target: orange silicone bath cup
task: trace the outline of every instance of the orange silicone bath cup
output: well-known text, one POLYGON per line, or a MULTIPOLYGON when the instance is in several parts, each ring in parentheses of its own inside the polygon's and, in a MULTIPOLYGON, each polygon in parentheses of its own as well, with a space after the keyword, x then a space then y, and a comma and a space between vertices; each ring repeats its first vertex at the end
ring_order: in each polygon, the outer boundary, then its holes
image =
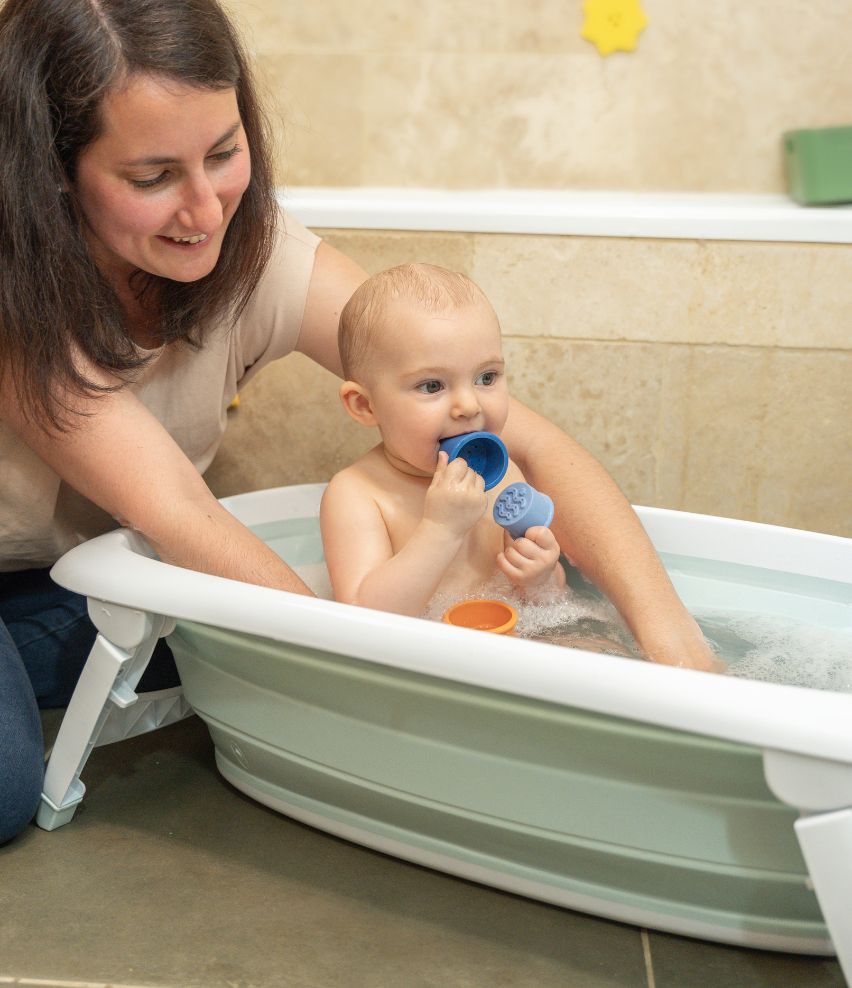
POLYGON ((485 599, 476 600, 464 601, 450 607, 443 615, 444 622, 457 626, 483 630, 499 634, 510 634, 517 621, 517 613, 514 608, 503 602, 485 599))

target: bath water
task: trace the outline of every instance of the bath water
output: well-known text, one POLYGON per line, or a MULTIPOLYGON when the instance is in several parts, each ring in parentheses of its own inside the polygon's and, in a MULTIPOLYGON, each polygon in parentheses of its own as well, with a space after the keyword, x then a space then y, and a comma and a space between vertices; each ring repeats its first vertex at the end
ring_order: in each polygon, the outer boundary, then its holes
MULTIPOLYGON (((661 558, 682 600, 696 618, 713 650, 728 663, 728 675, 826 690, 852 692, 852 585, 743 565, 663 553, 661 558)), ((516 634, 546 642, 641 658, 635 642, 614 607, 574 569, 566 565, 567 586, 564 593, 540 603, 525 603, 502 577, 468 597, 489 596, 511 603, 519 612, 516 634)), ((253 530, 292 566, 317 595, 331 600, 331 590, 323 556, 317 519, 292 519, 255 526, 253 530)), ((458 597, 447 600, 435 596, 425 616, 437 620, 458 597)))

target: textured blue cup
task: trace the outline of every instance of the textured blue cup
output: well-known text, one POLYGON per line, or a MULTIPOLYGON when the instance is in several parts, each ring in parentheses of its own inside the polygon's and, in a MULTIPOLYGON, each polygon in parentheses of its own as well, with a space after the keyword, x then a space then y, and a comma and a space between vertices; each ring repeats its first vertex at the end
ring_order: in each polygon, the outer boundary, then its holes
POLYGON ((513 539, 521 538, 529 528, 536 526, 549 526, 554 516, 554 506, 550 497, 538 491, 530 485, 522 482, 507 486, 496 499, 493 509, 494 520, 508 531, 513 539))
POLYGON ((497 485, 502 479, 507 471, 509 459, 507 450, 503 442, 494 434, 487 432, 472 432, 443 440, 439 445, 441 450, 446 452, 450 461, 457 457, 464 459, 473 470, 484 478, 486 491, 497 485))

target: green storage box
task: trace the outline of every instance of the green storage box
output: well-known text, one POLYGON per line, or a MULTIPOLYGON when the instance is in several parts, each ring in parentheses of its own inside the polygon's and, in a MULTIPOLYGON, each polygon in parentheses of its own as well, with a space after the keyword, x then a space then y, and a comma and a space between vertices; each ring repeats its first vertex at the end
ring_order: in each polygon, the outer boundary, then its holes
POLYGON ((852 203, 852 126, 796 130, 785 133, 783 139, 784 160, 789 194, 799 204, 813 206, 852 203))

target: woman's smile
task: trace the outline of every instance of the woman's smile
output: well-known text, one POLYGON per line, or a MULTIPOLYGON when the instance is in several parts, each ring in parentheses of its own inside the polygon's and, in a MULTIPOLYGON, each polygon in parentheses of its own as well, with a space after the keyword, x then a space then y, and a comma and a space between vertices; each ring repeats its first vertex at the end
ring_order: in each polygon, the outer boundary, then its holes
POLYGON ((199 234, 189 237, 181 237, 161 236, 160 239, 166 240, 180 246, 194 247, 208 241, 208 234, 199 234))

